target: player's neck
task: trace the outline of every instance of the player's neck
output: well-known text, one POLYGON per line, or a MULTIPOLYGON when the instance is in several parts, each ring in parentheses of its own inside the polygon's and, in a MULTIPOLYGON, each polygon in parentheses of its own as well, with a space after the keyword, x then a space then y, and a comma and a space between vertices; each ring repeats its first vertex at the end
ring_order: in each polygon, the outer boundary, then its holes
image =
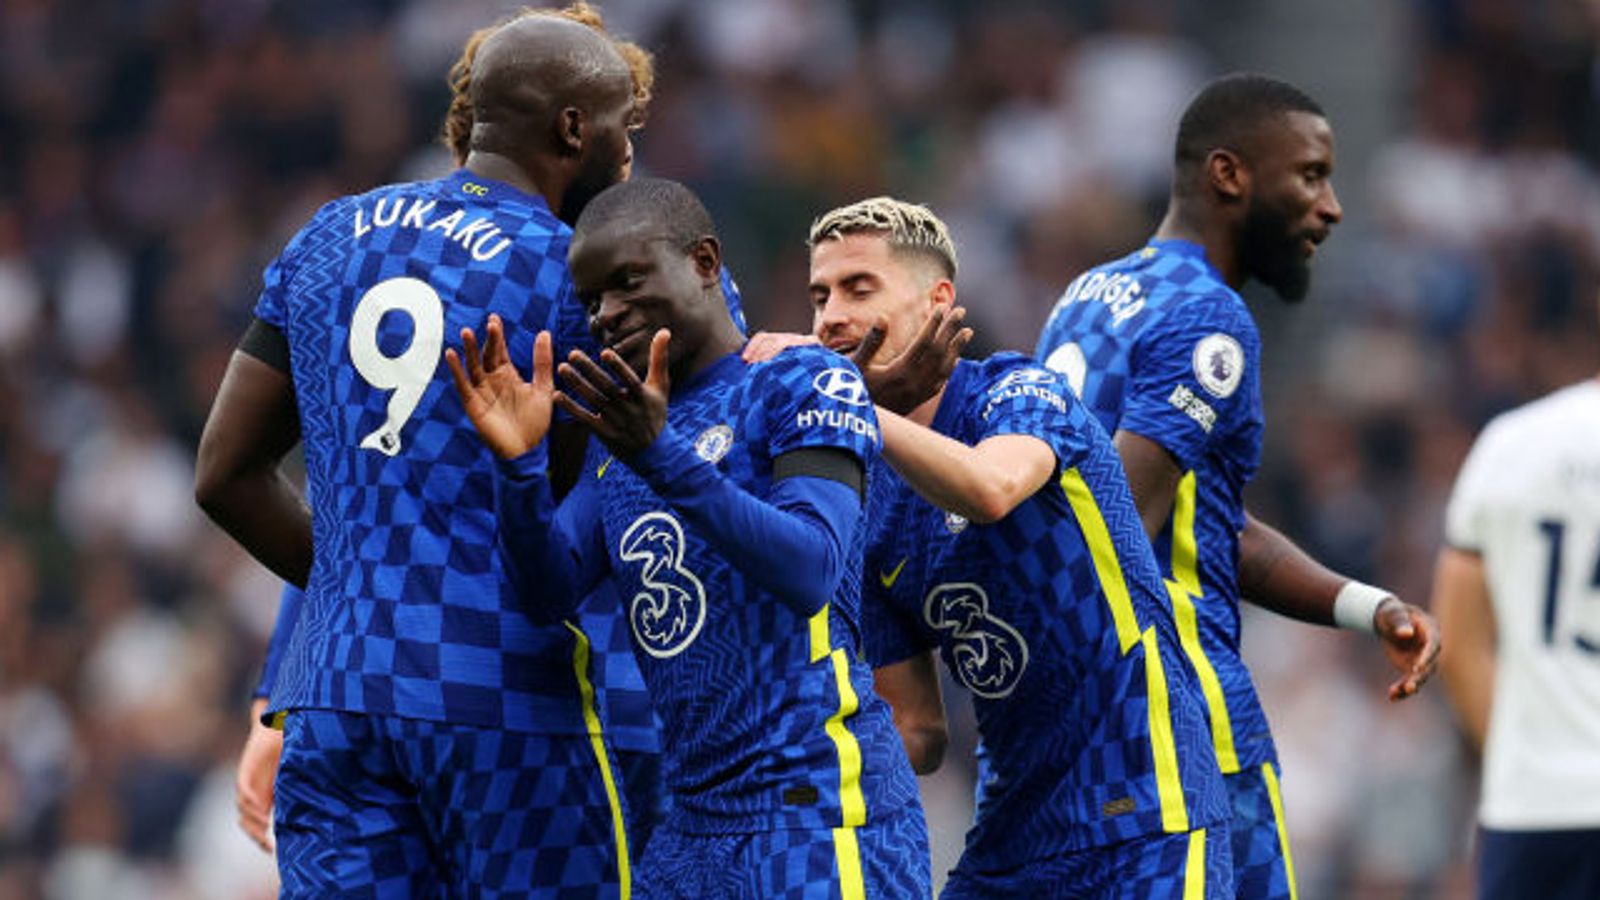
POLYGON ((726 328, 718 327, 713 333, 682 366, 680 371, 672 371, 671 376, 674 384, 686 383, 697 375, 726 357, 741 350, 746 340, 729 319, 726 328))
POLYGON ((1238 262, 1235 240, 1230 229, 1216 217, 1194 215, 1175 197, 1153 237, 1163 240, 1183 240, 1202 246, 1208 261, 1222 276, 1224 281, 1236 291, 1242 288, 1245 278, 1243 266, 1238 262))
POLYGON ((930 427, 937 413, 940 403, 945 392, 945 385, 941 385, 937 392, 927 400, 906 414, 907 419, 925 427, 930 427))

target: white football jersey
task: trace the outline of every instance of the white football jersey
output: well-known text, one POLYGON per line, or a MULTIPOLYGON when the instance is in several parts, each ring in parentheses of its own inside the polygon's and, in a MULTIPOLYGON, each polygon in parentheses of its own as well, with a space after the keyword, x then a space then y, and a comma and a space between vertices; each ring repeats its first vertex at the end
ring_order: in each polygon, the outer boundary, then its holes
POLYGON ((1454 548, 1481 553, 1497 626, 1497 668, 1485 755, 1480 820, 1485 827, 1508 830, 1600 828, 1600 381, 1590 380, 1561 390, 1494 419, 1478 439, 1461 472, 1447 512, 1446 539, 1454 548))

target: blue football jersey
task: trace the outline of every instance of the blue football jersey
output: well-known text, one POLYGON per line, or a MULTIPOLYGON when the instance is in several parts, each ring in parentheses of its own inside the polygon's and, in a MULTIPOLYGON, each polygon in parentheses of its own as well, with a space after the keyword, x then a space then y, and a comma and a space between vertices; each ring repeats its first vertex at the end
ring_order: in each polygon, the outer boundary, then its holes
POLYGON ((1183 470, 1170 520, 1155 543, 1183 643, 1205 690, 1217 762, 1226 775, 1277 758, 1266 719, 1240 651, 1237 568, 1239 535, 1245 523, 1243 491, 1259 465, 1264 424, 1260 382, 1260 338, 1245 302, 1207 261, 1202 247, 1182 240, 1154 240, 1137 252, 1074 278, 1054 308, 1038 344, 1036 356, 1065 375, 1108 432, 1127 430, 1167 448, 1183 470))
POLYGON ((496 545, 492 458, 466 418, 441 357, 465 326, 480 330, 490 312, 505 319, 512 359, 526 369, 535 333, 551 324, 556 309, 576 305, 565 262, 571 231, 554 217, 542 199, 462 170, 440 180, 389 186, 329 203, 299 232, 267 270, 256 316, 286 333, 302 430, 313 528, 314 562, 299 619, 285 652, 272 698, 273 709, 324 708, 549 733, 584 733, 573 635, 567 628, 533 625, 502 572, 496 545))
POLYGON ((1221 780, 1211 760, 1202 696, 1181 654, 1160 577, 1111 441, 1058 375, 1019 354, 1001 353, 983 362, 961 361, 950 377, 931 428, 970 447, 1002 433, 1035 436, 1054 449, 1058 467, 1047 484, 995 524, 976 524, 925 502, 885 464, 874 470, 864 603, 866 654, 875 667, 894 663, 936 646, 953 678, 971 692, 987 761, 976 818, 959 868, 987 872, 1012 870, 1036 861, 1149 835, 1205 828, 1227 817, 1221 780))
MULTIPOLYGON (((672 797, 675 827, 690 834, 851 827, 919 805, 918 790, 886 704, 872 692, 872 673, 859 655, 860 555, 865 529, 856 528, 843 577, 809 617, 763 587, 706 539, 627 466, 613 460, 588 468, 564 504, 570 506, 578 542, 591 554, 604 552, 604 567, 621 604, 651 699, 661 720, 665 778, 672 797)), ((772 485, 774 459, 803 448, 837 448, 868 464, 877 457, 878 432, 870 401, 850 361, 820 347, 793 348, 767 363, 748 365, 732 354, 673 390, 667 423, 727 478, 753 497, 764 497, 772 485)))
MULTIPOLYGON (((449 272, 444 283, 458 286, 461 296, 439 294, 441 302, 462 303, 465 314, 452 318, 441 339, 453 344, 458 322, 480 329, 489 312, 499 312, 506 321, 514 363, 525 368, 535 330, 548 327, 555 337, 558 359, 574 348, 597 353, 584 308, 566 283, 565 256, 571 231, 551 215, 542 200, 461 171, 444 182, 397 186, 411 190, 390 201, 395 188, 330 203, 297 237, 267 272, 268 287, 256 309, 257 317, 285 329, 289 309, 283 279, 300 264, 301 245, 316 241, 322 254, 337 254, 346 231, 360 239, 379 229, 374 240, 385 241, 361 261, 337 272, 338 257, 321 260, 315 284, 298 288, 303 292, 349 290, 351 285, 375 285, 399 272, 400 263, 388 256, 405 257, 405 271, 430 272, 450 252, 453 263, 470 267, 473 272, 449 272), (486 220, 481 211, 508 199, 515 205, 509 219, 486 220), (437 236, 424 241, 421 234, 384 237, 389 228, 439 232, 437 236), (438 197, 425 192, 428 185, 438 186, 450 203, 440 207, 438 197), (518 286, 527 289, 520 301, 505 292, 518 286), (509 241, 533 240, 532 247, 513 248, 509 241), (356 211, 363 202, 372 204, 357 220, 356 211), (509 288, 494 283, 503 274, 509 288), (436 254, 437 263, 430 263, 426 254, 436 254), (451 221, 456 209, 465 214, 451 221), (525 206, 540 211, 533 216, 525 206)), ((658 727, 627 641, 626 630, 606 618, 618 614, 614 598, 605 591, 585 603, 578 622, 591 644, 591 671, 600 717, 618 749, 654 752, 659 748, 658 727)), ((294 605, 284 605, 270 641, 263 671, 275 677, 300 619, 297 590, 294 605)), ((401 310, 393 317, 381 298, 368 302, 384 316, 381 337, 397 353, 417 326, 402 323, 410 311, 401 310)), ((729 311, 742 333, 746 327, 739 292, 730 272, 722 270, 722 285, 729 311)), ((333 327, 324 318, 313 326, 321 351, 346 338, 320 332, 333 327)), ((382 664, 346 663, 349 675, 383 677, 382 664)), ((538 638, 539 645, 554 643, 571 661, 570 637, 551 632, 538 638)), ((435 418, 447 423, 454 397, 442 366, 437 373, 444 380, 446 404, 435 418)), ((566 697, 571 676, 564 675, 543 692, 550 698, 566 697)), ((563 713, 557 721, 539 713, 536 728, 543 729, 558 721, 563 732, 572 720, 563 713)), ((292 697, 296 705, 325 702, 306 699, 331 693, 330 688, 292 697)), ((470 687, 492 681, 491 672, 466 675, 470 687)), ((547 649, 517 646, 518 656, 546 656, 547 649)), ((468 713, 454 702, 445 702, 444 718, 468 713)), ((465 456, 457 446, 443 464, 459 466, 465 456)), ((438 668, 426 664, 408 667, 407 678, 418 678, 418 671, 438 668)), ((263 676, 256 696, 267 697, 271 682, 263 676)), ((430 388, 418 408, 441 400, 430 388)), ((359 386, 324 384, 330 390, 348 392, 359 386)), ((339 691, 347 695, 358 685, 346 679, 339 691)), ((391 626, 377 636, 381 640, 395 639, 391 626)), ((402 707, 407 715, 422 715, 414 704, 402 707)), ((425 702, 428 710, 441 707, 430 698, 425 702)), ((481 480, 470 495, 481 498, 481 480)), ((307 674, 312 668, 302 661, 298 669, 307 674)), ((442 681, 455 681, 456 675, 441 675, 442 681)), ((467 705, 483 705, 481 695, 467 705)), ((350 634, 355 626, 348 621, 343 626, 350 634)), ((474 717, 473 724, 490 724, 474 717)), ((382 703, 371 710, 390 708, 382 703)))

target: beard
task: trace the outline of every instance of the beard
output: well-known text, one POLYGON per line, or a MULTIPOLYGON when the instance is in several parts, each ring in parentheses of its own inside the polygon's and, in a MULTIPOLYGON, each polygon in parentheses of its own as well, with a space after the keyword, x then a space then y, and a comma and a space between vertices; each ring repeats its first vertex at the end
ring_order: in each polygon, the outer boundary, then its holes
POLYGON ((1294 232, 1286 216, 1253 198, 1241 234, 1242 257, 1247 274, 1270 287, 1284 301, 1292 304, 1302 302, 1308 293, 1311 275, 1310 262, 1301 249, 1301 242, 1307 236, 1294 232))

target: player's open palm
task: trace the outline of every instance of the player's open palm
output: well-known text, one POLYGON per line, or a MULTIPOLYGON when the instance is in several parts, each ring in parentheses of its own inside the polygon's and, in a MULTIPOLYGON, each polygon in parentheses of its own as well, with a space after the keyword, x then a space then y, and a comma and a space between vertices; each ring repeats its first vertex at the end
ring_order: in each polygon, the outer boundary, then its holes
POLYGON ((556 392, 556 401, 579 422, 588 426, 613 454, 624 460, 649 447, 664 428, 670 383, 668 371, 670 331, 661 328, 651 339, 647 372, 643 380, 617 353, 609 349, 602 350, 599 363, 580 351, 575 351, 559 369, 565 390, 556 392))
POLYGON ((459 356, 453 348, 446 350, 445 357, 464 408, 484 442, 499 457, 507 459, 522 455, 537 446, 548 432, 553 405, 552 350, 549 332, 540 332, 534 343, 532 381, 525 380, 511 363, 501 320, 497 315, 491 315, 486 326, 486 339, 481 349, 472 329, 462 329, 463 350, 459 356))

